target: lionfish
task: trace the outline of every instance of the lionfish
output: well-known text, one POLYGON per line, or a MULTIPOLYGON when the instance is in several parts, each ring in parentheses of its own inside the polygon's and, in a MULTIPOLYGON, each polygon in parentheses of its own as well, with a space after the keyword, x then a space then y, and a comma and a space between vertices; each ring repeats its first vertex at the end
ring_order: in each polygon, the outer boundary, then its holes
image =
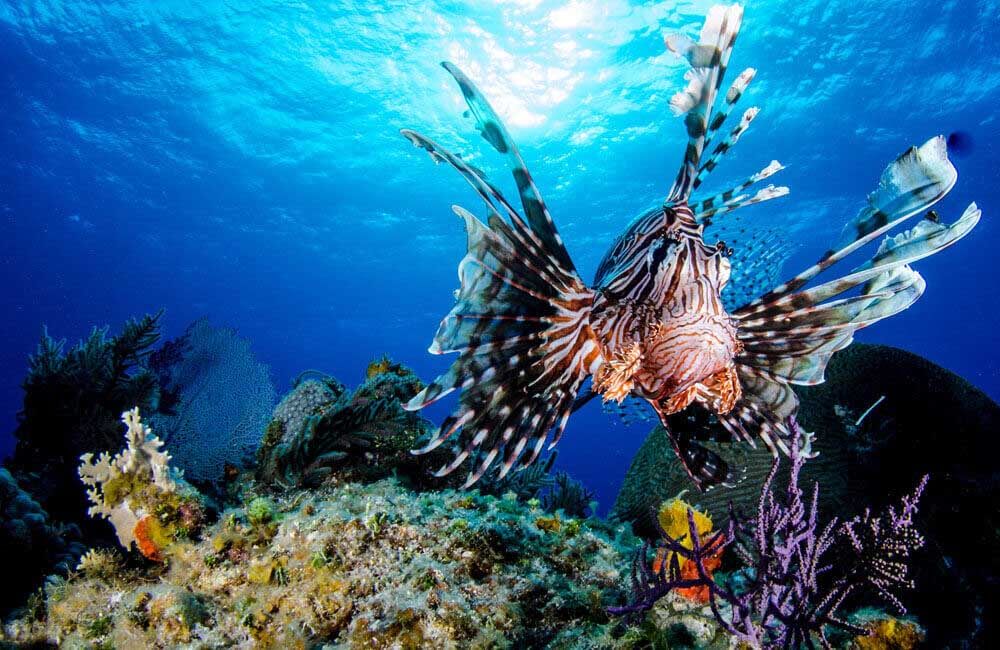
POLYGON ((693 194, 757 116, 758 107, 749 108, 726 135, 720 130, 755 75, 753 67, 742 71, 715 106, 743 15, 741 5, 711 7, 697 42, 683 36, 667 36, 666 47, 687 61, 686 87, 670 99, 671 110, 684 118, 688 140, 679 172, 663 204, 641 214, 618 238, 605 255, 590 287, 581 279, 515 143, 487 100, 461 70, 447 62, 441 64, 455 78, 481 135, 506 161, 520 196, 523 216, 479 170, 415 131, 401 131, 415 145, 456 170, 482 199, 488 215, 485 223, 463 208, 452 207, 467 229, 467 253, 459 266, 460 285, 454 306, 441 323, 429 351, 434 354, 459 353, 453 366, 404 405, 409 410, 421 409, 458 389, 459 406, 418 454, 431 451, 450 439, 457 441, 455 458, 436 473, 447 476, 471 456, 475 461, 464 486, 471 486, 500 458, 499 478, 528 465, 558 442, 589 378, 591 392, 619 402, 629 395, 648 401, 667 430, 675 453, 699 489, 734 482, 734 471, 702 441, 764 443, 775 456, 788 453, 793 437, 789 423, 799 404, 791 385, 818 385, 831 355, 851 344, 855 331, 908 308, 922 294, 926 283, 909 265, 956 242, 975 226, 981 215, 974 202, 953 225, 942 224, 932 210, 910 230, 885 238, 871 259, 837 279, 804 289, 815 276, 941 199, 958 179, 941 136, 909 149, 887 167, 860 213, 845 227, 845 239, 808 269, 730 312, 720 295, 730 278, 732 249, 704 241, 704 228, 722 214, 788 194, 788 188, 769 185, 750 195, 747 190, 784 168, 776 160, 731 189, 703 198, 693 194), (710 411, 720 424, 704 435, 671 430, 667 417, 694 406, 710 411))

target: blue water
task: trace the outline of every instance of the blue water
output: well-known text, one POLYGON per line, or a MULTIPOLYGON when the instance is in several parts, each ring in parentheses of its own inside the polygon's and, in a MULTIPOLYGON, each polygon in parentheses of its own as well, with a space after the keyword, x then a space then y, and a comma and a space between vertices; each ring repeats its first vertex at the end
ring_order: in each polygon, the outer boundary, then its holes
MULTIPOLYGON (((625 2, 510 0, 487 4, 435 3, 139 2, 28 2, 0 4, 0 310, 4 322, 0 344, 0 452, 9 453, 26 361, 45 323, 53 336, 77 340, 94 325, 119 326, 127 317, 166 307, 165 334, 173 337, 198 316, 238 328, 272 370, 280 392, 300 370, 317 367, 354 384, 372 358, 385 352, 429 378, 451 361, 425 353, 441 316, 449 309, 466 238, 449 205, 479 206, 458 175, 432 163, 397 134, 402 126, 420 130, 502 179, 499 163, 463 117, 460 94, 437 62, 452 59, 483 87, 518 142, 578 267, 588 280, 613 236, 638 212, 666 195, 683 151, 683 124, 666 108, 670 95, 682 87, 683 67, 663 48, 661 32, 696 31, 710 2, 625 2)), ((741 106, 760 105, 763 112, 709 183, 720 189, 778 158, 788 168, 773 180, 791 187, 792 196, 740 212, 748 226, 779 225, 796 248, 783 270, 789 277, 824 251, 873 188, 882 168, 904 149, 939 133, 966 132, 973 145, 956 163, 960 182, 938 210, 949 223, 974 199, 984 211, 981 225, 954 248, 916 265, 929 287, 917 305, 857 337, 910 349, 962 375, 1000 399, 1000 300, 994 256, 1000 242, 1000 79, 995 38, 1000 22, 998 2, 750 1, 730 69, 753 65, 760 71, 741 106)), ((625 427, 592 405, 571 419, 557 463, 594 488, 606 508, 648 426, 625 427)))

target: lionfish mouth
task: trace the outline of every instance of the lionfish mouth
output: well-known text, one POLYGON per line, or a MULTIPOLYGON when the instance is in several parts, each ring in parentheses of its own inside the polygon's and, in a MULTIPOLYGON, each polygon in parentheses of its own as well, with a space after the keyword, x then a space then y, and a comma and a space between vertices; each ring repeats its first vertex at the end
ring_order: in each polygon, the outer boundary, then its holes
POLYGON ((658 413, 662 416, 670 415, 682 411, 695 402, 718 415, 725 415, 732 411, 738 401, 742 396, 742 387, 734 364, 703 379, 683 390, 676 392, 665 400, 658 402, 656 406, 658 413))

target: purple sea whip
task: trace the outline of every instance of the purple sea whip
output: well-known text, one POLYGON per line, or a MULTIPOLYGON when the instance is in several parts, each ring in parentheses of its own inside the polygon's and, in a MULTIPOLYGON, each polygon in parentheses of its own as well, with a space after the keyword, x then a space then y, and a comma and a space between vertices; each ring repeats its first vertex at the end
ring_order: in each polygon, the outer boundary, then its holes
POLYGON ((646 611, 671 590, 698 586, 707 589, 709 606, 721 626, 738 639, 754 647, 829 647, 825 627, 837 628, 856 635, 867 631, 842 619, 838 611, 848 597, 866 589, 875 593, 901 614, 906 612, 896 592, 913 586, 908 576, 908 558, 925 543, 913 520, 928 477, 924 475, 913 494, 904 497, 899 508, 890 507, 878 517, 866 509, 863 515, 842 523, 836 517, 821 527, 818 520, 819 485, 815 483, 807 503, 797 480, 805 459, 798 448, 805 435, 793 418, 788 422, 794 433, 788 486, 782 496, 773 489, 780 463, 777 457, 763 485, 755 519, 749 520, 732 511, 728 527, 704 539, 698 534, 693 511, 688 509, 689 546, 685 537, 675 539, 664 533, 657 545, 672 559, 655 572, 649 565, 649 542, 635 553, 632 570, 634 597, 630 604, 608 610, 615 615, 635 616, 646 611), (715 580, 704 563, 727 547, 731 547, 745 567, 736 573, 745 580, 715 580), (697 577, 681 578, 680 558, 697 567, 697 577))

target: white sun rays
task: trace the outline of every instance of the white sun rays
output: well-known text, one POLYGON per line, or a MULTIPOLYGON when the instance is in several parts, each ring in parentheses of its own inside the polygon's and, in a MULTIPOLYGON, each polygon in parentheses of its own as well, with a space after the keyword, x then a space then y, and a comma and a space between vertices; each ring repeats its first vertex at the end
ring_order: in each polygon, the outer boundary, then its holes
MULTIPOLYGON (((664 68, 672 64, 665 55, 639 59, 623 57, 620 49, 639 37, 651 37, 658 42, 660 28, 677 19, 679 5, 675 2, 662 2, 640 7, 624 0, 571 0, 567 2, 544 2, 540 0, 497 0, 499 12, 495 17, 466 15, 461 23, 453 26, 441 48, 448 58, 475 80, 519 140, 541 137, 547 140, 559 140, 574 146, 593 142, 594 123, 609 114, 621 114, 621 97, 612 97, 594 86, 597 80, 615 80, 632 87, 648 80, 646 73, 632 79, 642 67, 664 68), (591 124, 586 134, 577 135, 577 126, 582 123, 591 124), (530 130, 545 126, 544 135, 530 130)), ((461 108, 461 98, 452 97, 455 107, 461 108)), ((640 101, 630 105, 639 109, 640 101)))

